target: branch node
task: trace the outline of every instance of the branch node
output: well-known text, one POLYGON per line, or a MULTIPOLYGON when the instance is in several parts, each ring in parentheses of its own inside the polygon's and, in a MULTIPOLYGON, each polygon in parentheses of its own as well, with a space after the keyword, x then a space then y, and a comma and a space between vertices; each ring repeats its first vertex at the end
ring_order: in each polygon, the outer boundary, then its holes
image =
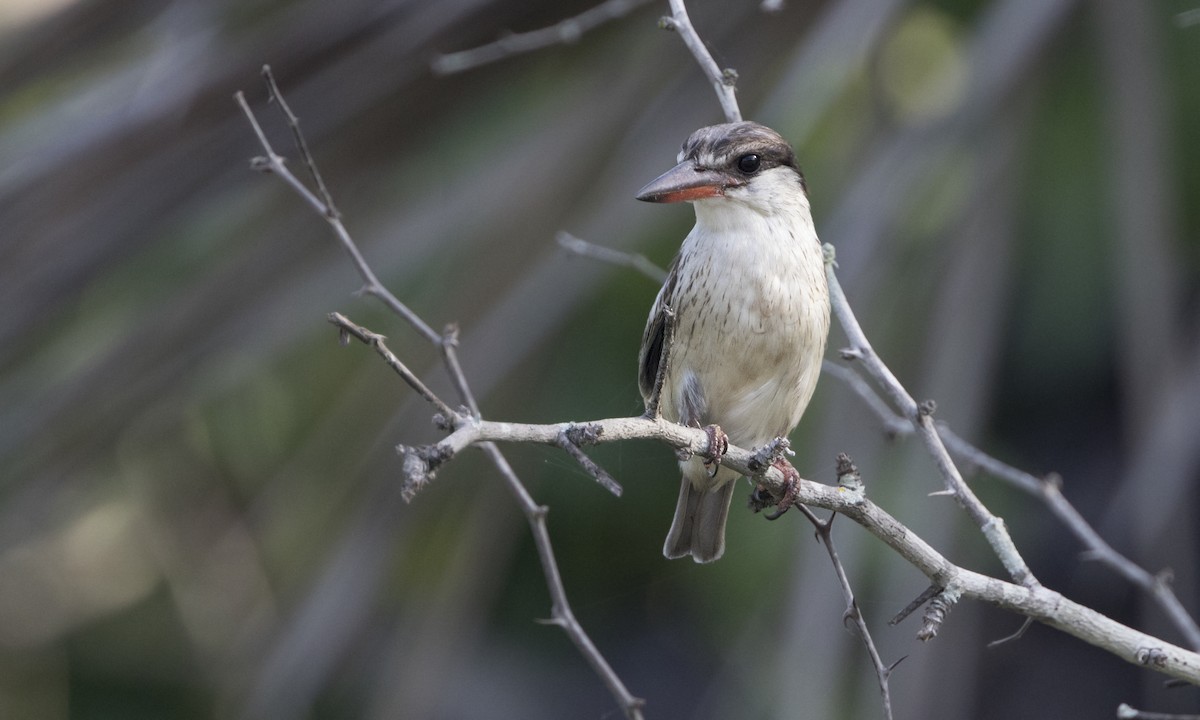
MULTIPOLYGON (((272 163, 269 157, 261 156, 253 156, 250 161, 250 168, 255 171, 267 173, 272 173, 272 163)), ((279 158, 279 162, 283 162, 283 158, 279 158)))
POLYGON ((768 469, 777 459, 782 459, 787 455, 795 455, 790 448, 790 443, 788 439, 783 437, 777 437, 755 450, 748 464, 750 470, 756 474, 760 474, 768 469))
POLYGON ((414 447, 415 446, 398 445, 396 449, 399 454, 403 456, 403 466, 404 482, 402 488, 402 497, 408 503, 430 482, 435 478, 437 468, 453 456, 453 452, 438 445, 414 447))
POLYGON ((853 347, 839 349, 839 355, 843 360, 848 361, 860 360, 865 356, 861 349, 853 347))
POLYGON ((674 18, 670 16, 661 16, 657 23, 657 27, 662 30, 673 32, 677 30, 677 24, 674 18))
POLYGON ((837 459, 837 478, 839 487, 857 492, 863 492, 865 487, 858 469, 847 454, 843 452, 838 454, 837 459))
POLYGON ((435 427, 440 430, 446 432, 452 432, 459 427, 461 416, 450 416, 443 412, 436 412, 432 417, 432 421, 435 427))
POLYGON ((958 594, 944 589, 936 594, 929 602, 923 617, 923 624, 916 637, 924 643, 936 637, 946 616, 952 608, 958 598, 958 594))
POLYGON ((1056 490, 1061 490, 1064 483, 1062 476, 1056 472, 1050 472, 1041 478, 1042 482, 1047 486, 1056 490))
POLYGON ((836 251, 835 246, 830 243, 823 243, 822 246, 823 262, 827 265, 837 268, 838 264, 836 260, 836 251))
POLYGON ((568 441, 578 446, 599 444, 603 431, 603 427, 596 423, 587 423, 580 425, 571 423, 564 432, 568 441))
POLYGON ((728 87, 735 87, 739 76, 735 68, 723 68, 721 75, 721 82, 728 87))
POLYGON ((921 417, 929 417, 933 416, 937 408, 936 401, 929 399, 920 403, 918 407, 918 412, 921 417))
POLYGON ((444 348, 447 347, 457 348, 459 345, 459 327, 457 323, 449 323, 444 327, 441 341, 444 348))
POLYGON ((1136 661, 1142 665, 1152 666, 1161 668, 1167 664, 1168 656, 1161 648, 1155 647, 1141 647, 1136 651, 1135 656, 1136 661))

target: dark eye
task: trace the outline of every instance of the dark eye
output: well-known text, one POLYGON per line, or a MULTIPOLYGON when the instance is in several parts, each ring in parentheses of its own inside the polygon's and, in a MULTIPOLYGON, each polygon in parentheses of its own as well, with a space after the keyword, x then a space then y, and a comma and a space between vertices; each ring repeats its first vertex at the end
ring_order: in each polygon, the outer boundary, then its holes
POLYGON ((743 173, 748 174, 752 174, 758 171, 760 167, 761 161, 759 156, 755 154, 748 154, 740 157, 737 161, 737 168, 743 173))

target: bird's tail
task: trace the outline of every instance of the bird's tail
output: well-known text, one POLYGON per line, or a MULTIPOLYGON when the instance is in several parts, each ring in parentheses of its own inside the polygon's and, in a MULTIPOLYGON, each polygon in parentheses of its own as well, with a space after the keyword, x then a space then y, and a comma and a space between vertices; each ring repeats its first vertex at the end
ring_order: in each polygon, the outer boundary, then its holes
POLYGON ((725 546, 725 528, 736 480, 726 481, 717 487, 705 490, 697 489, 688 478, 683 477, 673 521, 664 546, 664 554, 669 560, 691 555, 697 563, 707 563, 719 559, 723 554, 725 546))

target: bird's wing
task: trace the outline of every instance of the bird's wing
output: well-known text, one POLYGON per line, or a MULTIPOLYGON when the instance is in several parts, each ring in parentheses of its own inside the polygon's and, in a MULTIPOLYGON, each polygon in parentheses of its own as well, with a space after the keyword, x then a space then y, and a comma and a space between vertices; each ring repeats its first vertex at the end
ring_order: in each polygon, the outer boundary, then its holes
POLYGON ((662 356, 665 333, 665 312, 672 302, 678 275, 678 254, 669 267, 667 277, 655 300, 650 312, 644 332, 639 357, 639 388, 644 401, 650 401, 662 356))

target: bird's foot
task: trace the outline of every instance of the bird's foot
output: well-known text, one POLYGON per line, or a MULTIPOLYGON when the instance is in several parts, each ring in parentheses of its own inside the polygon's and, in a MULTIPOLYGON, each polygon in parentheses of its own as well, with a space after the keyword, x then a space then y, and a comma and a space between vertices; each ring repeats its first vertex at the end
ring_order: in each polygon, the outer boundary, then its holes
POLYGON ((710 477, 714 477, 719 469, 721 461, 728 450, 728 435, 717 425, 711 424, 703 428, 708 440, 708 450, 701 455, 706 470, 710 477))
POLYGON ((782 495, 777 501, 764 483, 757 484, 751 495, 749 506, 755 513, 771 506, 775 506, 777 510, 765 516, 767 520, 776 520, 789 510, 796 502, 798 484, 800 479, 798 471, 784 458, 777 458, 771 464, 784 475, 784 490, 782 495))

